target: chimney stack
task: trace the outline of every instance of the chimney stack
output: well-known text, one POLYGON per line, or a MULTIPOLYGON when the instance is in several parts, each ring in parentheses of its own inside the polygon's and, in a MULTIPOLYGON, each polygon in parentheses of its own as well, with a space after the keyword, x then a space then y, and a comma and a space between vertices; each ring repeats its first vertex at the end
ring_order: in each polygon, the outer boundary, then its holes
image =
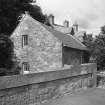
POLYGON ((54 17, 51 13, 48 18, 49 23, 50 25, 54 25, 54 17))
POLYGON ((73 25, 73 26, 75 33, 78 32, 78 23, 76 21, 73 25))
POLYGON ((65 20, 63 23, 64 28, 65 27, 69 27, 69 21, 65 20))

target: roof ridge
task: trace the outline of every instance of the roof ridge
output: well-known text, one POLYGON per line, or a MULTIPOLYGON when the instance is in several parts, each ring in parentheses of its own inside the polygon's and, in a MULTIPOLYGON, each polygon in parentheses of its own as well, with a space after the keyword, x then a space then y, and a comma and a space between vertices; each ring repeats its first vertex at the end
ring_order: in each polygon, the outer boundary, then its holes
POLYGON ((52 33, 52 34, 64 43, 68 45, 66 46, 73 48, 81 50, 87 50, 86 46, 84 45, 79 41, 71 35, 68 35, 61 32, 52 27, 50 27, 36 20, 28 14, 25 14, 23 18, 21 20, 17 27, 14 31, 15 32, 17 28, 18 28, 21 23, 22 25, 22 22, 26 22, 27 19, 30 20, 30 18, 34 25, 35 21, 36 22, 39 24, 48 31, 52 33))
POLYGON ((75 37, 71 35, 72 38, 76 40, 82 45, 85 47, 86 47, 83 43, 79 42, 81 41, 75 37))
MULTIPOLYGON (((47 25, 40 23, 46 28, 47 28, 48 31, 52 31, 50 30, 55 31, 64 36, 69 36, 70 37, 78 43, 80 43, 78 44, 82 46, 81 50, 82 49, 83 51, 83 49, 87 50, 87 47, 83 44, 76 38, 74 36, 65 34, 59 31, 54 29, 55 28, 49 27, 47 25)), ((79 49, 78 47, 77 49, 79 49)), ((63 39, 62 40, 63 42, 63 39)))
POLYGON ((13 35, 13 34, 15 31, 23 21, 26 17, 26 16, 30 14, 27 13, 25 14, 21 14, 23 15, 21 19, 20 19, 18 24, 14 30, 11 35, 13 35))

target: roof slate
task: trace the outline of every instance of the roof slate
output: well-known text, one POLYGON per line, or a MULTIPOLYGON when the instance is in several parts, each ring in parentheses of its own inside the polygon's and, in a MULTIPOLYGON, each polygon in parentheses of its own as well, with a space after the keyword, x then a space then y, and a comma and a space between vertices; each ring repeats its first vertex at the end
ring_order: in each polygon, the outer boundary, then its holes
POLYGON ((65 46, 76 49, 81 50, 88 50, 86 46, 83 44, 77 39, 73 36, 71 35, 63 34, 63 33, 58 31, 43 24, 42 25, 56 37, 62 41, 65 46))
POLYGON ((70 34, 72 29, 72 27, 66 27, 58 25, 54 25, 56 24, 52 25, 54 29, 61 32, 65 34, 70 34))

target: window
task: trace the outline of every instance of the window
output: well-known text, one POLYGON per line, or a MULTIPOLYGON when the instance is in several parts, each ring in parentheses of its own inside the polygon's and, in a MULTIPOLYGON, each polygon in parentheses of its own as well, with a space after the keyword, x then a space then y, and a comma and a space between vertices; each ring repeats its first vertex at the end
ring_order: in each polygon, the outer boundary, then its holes
POLYGON ((28 35, 22 35, 22 47, 26 46, 27 44, 28 46, 28 35))
POLYGON ((22 65, 22 70, 25 71, 29 71, 29 63, 27 62, 23 62, 22 65))

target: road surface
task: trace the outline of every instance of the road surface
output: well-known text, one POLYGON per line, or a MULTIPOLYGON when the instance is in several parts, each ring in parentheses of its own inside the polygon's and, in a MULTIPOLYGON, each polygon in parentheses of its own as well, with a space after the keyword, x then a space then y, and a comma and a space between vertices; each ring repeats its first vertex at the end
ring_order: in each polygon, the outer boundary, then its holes
POLYGON ((105 105, 105 89, 101 89, 95 88, 94 89, 90 89, 75 93, 71 95, 72 94, 65 95, 65 96, 58 99, 56 99, 52 101, 48 102, 50 103, 45 103, 42 105, 105 105))

